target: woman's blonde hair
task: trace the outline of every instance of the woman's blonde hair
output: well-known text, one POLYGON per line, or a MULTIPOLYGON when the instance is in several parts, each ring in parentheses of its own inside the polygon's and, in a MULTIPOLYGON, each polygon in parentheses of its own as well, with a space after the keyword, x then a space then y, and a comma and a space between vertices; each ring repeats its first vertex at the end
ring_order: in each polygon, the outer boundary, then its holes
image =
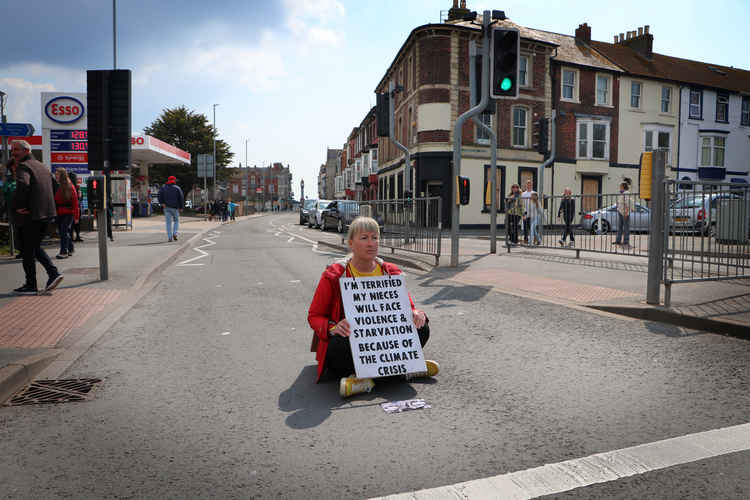
POLYGON ((376 220, 370 217, 363 216, 359 216, 350 224, 347 236, 347 240, 353 240, 356 235, 363 232, 373 232, 379 235, 379 226, 376 220))
POLYGON ((58 177, 64 201, 70 201, 72 198, 72 184, 68 176, 66 169, 62 167, 58 167, 55 172, 58 177))

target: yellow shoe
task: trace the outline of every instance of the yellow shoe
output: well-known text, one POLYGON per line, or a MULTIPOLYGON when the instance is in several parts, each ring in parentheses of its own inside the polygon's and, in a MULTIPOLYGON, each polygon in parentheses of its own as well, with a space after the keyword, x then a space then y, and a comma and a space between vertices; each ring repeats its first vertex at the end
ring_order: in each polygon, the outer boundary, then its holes
POLYGON ((348 397, 353 395, 371 391, 375 384, 372 378, 357 378, 353 375, 345 378, 341 378, 340 383, 340 390, 339 390, 341 397, 348 397))
POLYGON ((406 379, 409 380, 415 378, 428 377, 432 377, 436 376, 439 372, 439 363, 433 360, 425 360, 425 362, 427 369, 426 371, 420 372, 411 373, 406 375, 406 379))

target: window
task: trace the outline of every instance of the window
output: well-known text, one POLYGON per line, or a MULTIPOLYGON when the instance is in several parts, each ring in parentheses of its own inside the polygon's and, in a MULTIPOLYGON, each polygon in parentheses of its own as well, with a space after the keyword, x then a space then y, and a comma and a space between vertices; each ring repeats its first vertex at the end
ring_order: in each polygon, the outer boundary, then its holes
POLYGON ((729 98, 728 94, 724 93, 717 93, 716 112, 716 121, 719 122, 728 123, 728 114, 729 98))
POLYGON ((596 104, 601 106, 602 105, 610 105, 611 87, 611 77, 607 75, 596 75, 596 104))
POLYGON ((742 96, 741 113, 741 125, 746 126, 750 126, 750 96, 742 96))
POLYGON ((665 87, 662 87, 661 98, 661 113, 669 113, 671 110, 671 99, 672 91, 671 87, 665 87))
POLYGON ((574 70, 562 69, 562 99, 571 100, 577 100, 576 92, 577 82, 577 72, 574 70))
POLYGON ((524 87, 529 86, 528 76, 528 72, 529 56, 521 56, 519 59, 519 86, 524 87))
MULTIPOLYGON (((476 127, 476 142, 479 144, 489 144, 490 140, 490 134, 477 124, 476 127)), ((479 116, 479 120, 487 126, 492 127, 492 115, 486 112, 482 112, 479 116)))
POLYGON ((652 127, 644 128, 644 145, 643 150, 644 152, 657 151, 667 151, 667 165, 671 165, 671 130, 663 127, 652 127))
POLYGON ((640 108, 641 104, 642 84, 639 82, 631 82, 631 108, 640 108))
POLYGON ((513 108, 513 116, 512 139, 512 146, 517 147, 527 147, 527 124, 528 112, 526 108, 518 106, 513 108))
POLYGON ((705 167, 724 167, 725 149, 725 137, 721 136, 701 136, 701 143, 700 166, 705 167))
POLYGON ((690 90, 689 113, 689 118, 694 119, 702 119, 702 90, 692 89, 690 90))
POLYGON ((609 145, 609 132, 610 125, 608 121, 587 119, 579 120, 577 129, 578 133, 577 142, 578 146, 577 153, 577 159, 608 159, 609 145))

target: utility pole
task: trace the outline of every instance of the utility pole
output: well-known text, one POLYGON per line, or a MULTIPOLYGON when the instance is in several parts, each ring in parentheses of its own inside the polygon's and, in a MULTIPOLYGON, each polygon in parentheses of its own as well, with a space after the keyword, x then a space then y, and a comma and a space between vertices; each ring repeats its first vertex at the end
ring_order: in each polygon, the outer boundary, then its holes
POLYGON ((213 104, 213 183, 214 181, 213 190, 213 195, 214 201, 216 198, 216 186, 217 182, 216 175, 216 136, 217 132, 216 129, 216 125, 215 108, 220 104, 213 104))
MULTIPOLYGON (((486 108, 489 101, 489 78, 484 77, 482 82, 481 91, 481 98, 477 106, 472 107, 457 118, 454 128, 454 145, 451 183, 452 187, 452 196, 450 203, 452 208, 451 227, 451 267, 458 266, 459 239, 458 234, 460 219, 460 207, 457 203, 458 189, 457 180, 461 170, 462 129, 464 124, 468 119, 478 115, 486 108)), ((482 20, 483 27, 482 34, 483 38, 482 49, 482 75, 489 75, 490 33, 491 12, 485 9, 482 20)))
MULTIPOLYGON (((0 113, 1 119, 3 126, 7 123, 6 108, 7 93, 0 91, 0 113)), ((2 138, 2 145, 3 149, 2 156, 3 165, 6 165, 8 162, 8 141, 7 136, 3 135, 2 138)))
POLYGON ((113 0, 113 69, 117 69, 117 45, 116 24, 116 0, 113 0))

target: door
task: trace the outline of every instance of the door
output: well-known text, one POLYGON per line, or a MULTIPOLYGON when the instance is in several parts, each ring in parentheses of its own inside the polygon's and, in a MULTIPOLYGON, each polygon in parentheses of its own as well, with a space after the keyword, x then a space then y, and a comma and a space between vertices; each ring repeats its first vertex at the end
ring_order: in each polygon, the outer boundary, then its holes
MULTIPOLYGON (((441 204, 436 200, 430 200, 426 207, 425 214, 425 219, 423 223, 425 227, 437 227, 440 220, 440 215, 438 212, 438 208, 441 204)), ((427 197, 431 198, 435 197, 440 198, 442 195, 442 188, 443 186, 441 181, 429 181, 427 184, 427 197)))
POLYGON ((599 177, 582 176, 582 186, 581 193, 582 191, 581 209, 584 214, 595 211, 599 208, 600 203, 599 199, 601 180, 599 177))

